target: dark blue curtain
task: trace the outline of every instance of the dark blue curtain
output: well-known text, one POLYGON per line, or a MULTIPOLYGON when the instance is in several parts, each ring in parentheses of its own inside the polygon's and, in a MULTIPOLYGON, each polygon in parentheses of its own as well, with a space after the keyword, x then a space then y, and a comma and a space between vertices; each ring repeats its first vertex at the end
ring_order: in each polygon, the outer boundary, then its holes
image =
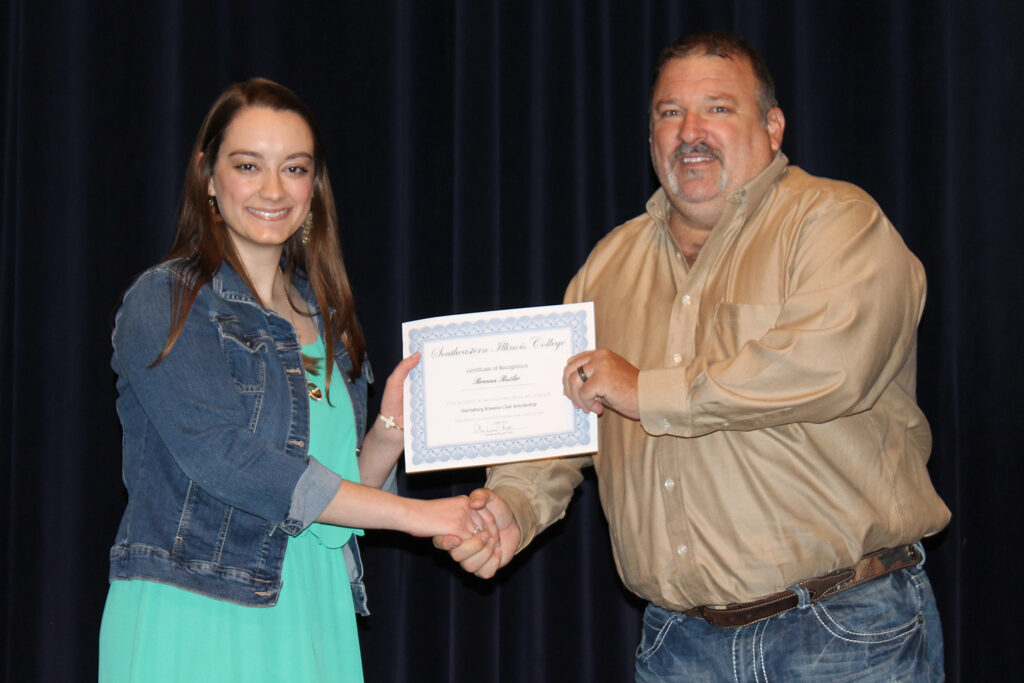
MULTIPOLYGON (((641 210, 656 185, 648 160, 646 108, 652 63, 660 48, 680 34, 708 28, 736 29, 758 46, 775 75, 788 124, 783 150, 811 173, 854 181, 874 195, 928 269, 929 299, 920 334, 919 397, 934 430, 932 477, 955 515, 949 529, 928 543, 928 565, 943 613, 950 680, 1000 680, 1024 663, 1014 635, 1021 424, 1013 398, 1020 384, 1021 226, 1013 208, 1020 181, 1024 9, 1006 1, 546 1, 358 2, 7 0, 0 11, 2 150, 0 236, 0 499, 3 503, 3 665, 8 681, 88 681, 95 676, 97 631, 106 589, 107 553, 124 501, 108 339, 111 314, 128 282, 168 249, 188 148, 210 102, 227 84, 256 74, 282 81, 308 101, 323 128, 342 221, 342 241, 375 366, 382 377, 400 357, 400 321, 449 313, 554 303, 596 239, 641 210)), ((583 484, 567 516, 489 583, 465 575, 426 541, 370 532, 365 543, 372 615, 361 624, 368 681, 629 681, 641 606, 618 582, 592 477, 583 484)), ((402 477, 408 495, 428 497, 468 491, 483 481, 480 469, 402 477)))

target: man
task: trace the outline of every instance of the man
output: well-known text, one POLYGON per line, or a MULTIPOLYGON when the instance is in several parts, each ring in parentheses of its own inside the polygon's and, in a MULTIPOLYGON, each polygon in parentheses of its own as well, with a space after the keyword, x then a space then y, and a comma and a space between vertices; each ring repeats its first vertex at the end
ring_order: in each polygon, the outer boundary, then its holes
POLYGON ((840 679, 855 672, 867 680, 937 680, 943 677, 941 631, 918 540, 945 527, 950 513, 934 491, 925 468, 931 445, 930 430, 915 400, 916 332, 924 301, 924 270, 872 199, 853 185, 809 176, 780 153, 785 120, 775 101, 772 78, 755 50, 739 36, 716 32, 683 38, 667 48, 661 58, 650 104, 650 153, 661 187, 647 204, 647 212, 615 229, 599 243, 567 289, 566 302, 594 300, 598 348, 570 358, 563 375, 564 391, 577 407, 600 414, 600 451, 594 456, 505 465, 490 470, 486 488, 472 493, 473 505, 491 511, 501 532, 498 541, 436 539, 466 570, 488 578, 546 527, 562 517, 584 465, 595 465, 618 570, 628 588, 648 601, 636 668, 638 681, 732 678, 747 680, 840 679))

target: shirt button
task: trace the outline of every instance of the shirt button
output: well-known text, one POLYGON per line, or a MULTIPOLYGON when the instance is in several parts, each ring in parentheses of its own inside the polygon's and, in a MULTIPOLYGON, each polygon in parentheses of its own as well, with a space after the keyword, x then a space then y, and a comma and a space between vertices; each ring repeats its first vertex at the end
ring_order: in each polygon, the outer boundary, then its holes
POLYGON ((689 548, 685 545, 679 545, 676 550, 679 555, 683 555, 687 553, 688 549, 689 548))
POLYGON ((674 353, 672 357, 673 362, 677 365, 681 363, 682 359, 682 355, 678 353, 674 353))
POLYGON ((670 429, 671 426, 669 422, 668 421, 664 421, 663 424, 663 428, 667 430, 670 429))
POLYGON ((683 304, 688 306, 691 302, 691 298, 690 295, 686 294, 687 295, 683 295, 682 300, 683 304))
POLYGON ((673 479, 669 478, 664 483, 665 488, 669 490, 673 489, 675 485, 675 483, 673 479))

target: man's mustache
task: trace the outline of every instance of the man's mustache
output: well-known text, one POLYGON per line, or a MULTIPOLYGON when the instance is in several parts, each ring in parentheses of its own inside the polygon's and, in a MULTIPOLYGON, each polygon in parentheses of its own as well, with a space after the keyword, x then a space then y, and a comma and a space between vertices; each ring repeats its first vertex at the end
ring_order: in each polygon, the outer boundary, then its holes
POLYGON ((693 154, 711 156, 720 162, 722 161, 722 157, 718 151, 712 148, 705 142, 701 142, 691 145, 683 143, 671 154, 671 160, 673 163, 677 161, 683 156, 693 154))

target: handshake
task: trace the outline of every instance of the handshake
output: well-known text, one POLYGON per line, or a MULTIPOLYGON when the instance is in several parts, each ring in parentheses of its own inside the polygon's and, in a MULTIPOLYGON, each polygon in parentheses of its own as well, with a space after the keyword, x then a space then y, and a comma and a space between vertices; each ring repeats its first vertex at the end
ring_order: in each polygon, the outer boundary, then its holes
POLYGON ((521 538, 520 529, 510 506, 499 496, 488 488, 479 488, 470 493, 468 501, 469 507, 482 522, 474 527, 475 533, 469 536, 439 535, 432 537, 435 547, 446 551, 466 571, 484 579, 492 578, 497 570, 506 565, 517 551, 521 538))
MULTIPOLYGON (((514 556, 521 542, 521 531, 515 516, 507 502, 490 489, 480 488, 473 491, 468 498, 471 534, 465 533, 461 536, 449 534, 436 535, 432 533, 434 546, 445 551, 466 571, 484 579, 490 578, 514 556)), ((601 415, 607 407, 632 420, 639 419, 637 392, 638 370, 622 357, 606 349, 597 349, 577 354, 568 360, 563 371, 563 392, 578 410, 601 415)), ((459 529, 466 529, 465 523, 459 529)))

